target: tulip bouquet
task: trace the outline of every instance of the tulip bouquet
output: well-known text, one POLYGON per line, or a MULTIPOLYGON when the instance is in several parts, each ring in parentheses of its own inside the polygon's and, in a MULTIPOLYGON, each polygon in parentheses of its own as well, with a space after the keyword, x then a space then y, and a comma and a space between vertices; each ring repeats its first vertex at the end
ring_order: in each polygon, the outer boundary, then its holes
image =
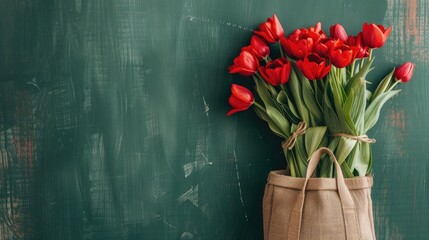
MULTIPOLYGON (((278 18, 274 15, 256 29, 250 41, 250 45, 242 48, 240 53, 229 68, 231 74, 238 73, 245 77, 252 77, 256 95, 244 86, 232 84, 229 102, 232 107, 227 116, 254 106, 257 115, 267 123, 272 132, 285 140, 281 144, 286 158, 289 174, 294 177, 304 177, 307 169, 309 156, 320 147, 328 147, 334 152, 340 164, 345 177, 366 176, 372 169, 371 145, 375 140, 367 136, 367 132, 374 126, 379 117, 382 106, 400 91, 396 89, 398 84, 409 81, 413 73, 414 64, 408 62, 393 70, 382 79, 373 92, 367 88, 367 74, 371 71, 374 60, 372 51, 383 46, 392 30, 379 25, 363 23, 362 31, 355 36, 349 36, 339 23, 330 27, 330 37, 326 36, 319 22, 313 27, 297 29, 286 37, 278 18), (271 44, 280 50, 276 57, 270 56, 271 44)), ((320 163, 316 173, 317 177, 333 177, 333 164, 326 156, 320 163)))

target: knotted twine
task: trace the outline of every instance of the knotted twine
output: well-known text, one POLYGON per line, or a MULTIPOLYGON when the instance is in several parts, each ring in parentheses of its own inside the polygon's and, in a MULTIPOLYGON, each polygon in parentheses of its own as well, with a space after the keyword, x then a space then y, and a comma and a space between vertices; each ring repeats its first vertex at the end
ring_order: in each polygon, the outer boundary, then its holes
MULTIPOLYGON (((283 149, 287 149, 290 150, 295 146, 296 142, 296 138, 299 136, 304 135, 307 129, 307 124, 304 122, 300 122, 297 126, 297 128, 295 132, 293 132, 291 136, 284 141, 283 140, 282 145, 283 149)), ((367 135, 364 135, 356 136, 344 133, 337 133, 332 135, 332 136, 337 137, 343 137, 354 140, 367 143, 375 143, 376 139, 369 138, 367 135)))
POLYGON ((294 146, 296 142, 296 138, 301 135, 305 134, 307 128, 307 124, 304 122, 300 122, 297 126, 297 128, 295 132, 293 132, 291 136, 284 141, 283 140, 282 145, 283 149, 286 149, 291 150, 294 146))
POLYGON ((344 133, 337 133, 332 135, 332 136, 337 137, 344 137, 349 139, 356 140, 362 142, 371 143, 375 143, 376 141, 376 139, 372 139, 365 135, 356 136, 344 133))

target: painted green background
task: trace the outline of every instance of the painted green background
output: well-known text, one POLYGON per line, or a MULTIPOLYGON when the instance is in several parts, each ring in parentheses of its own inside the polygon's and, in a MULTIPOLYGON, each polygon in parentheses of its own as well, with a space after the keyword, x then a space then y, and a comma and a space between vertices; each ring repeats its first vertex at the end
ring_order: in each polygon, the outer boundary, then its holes
POLYGON ((1 0, 0 5, 0 239, 39 239, 43 240, 82 239, 262 239, 261 201, 267 172, 284 167, 279 138, 270 133, 266 125, 250 111, 227 118, 229 87, 232 82, 242 83, 249 80, 227 74, 227 68, 242 46, 248 43, 253 28, 276 12, 287 32, 321 21, 325 27, 338 22, 343 24, 349 33, 356 34, 364 21, 394 26, 386 47, 376 52, 376 69, 369 78, 376 81, 392 67, 408 60, 416 63, 415 78, 384 108, 381 120, 370 134, 378 142, 373 146, 375 183, 373 195, 377 239, 427 239, 429 232, 429 153, 429 111, 428 24, 429 2, 421 0, 331 0, 272 0, 268 1, 242 0, 1 0))

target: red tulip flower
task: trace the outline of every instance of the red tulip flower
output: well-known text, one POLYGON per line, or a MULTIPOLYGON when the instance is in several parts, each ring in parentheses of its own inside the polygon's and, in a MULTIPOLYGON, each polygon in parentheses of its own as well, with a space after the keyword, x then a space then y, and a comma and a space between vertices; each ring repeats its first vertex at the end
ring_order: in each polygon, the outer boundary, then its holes
POLYGON ((300 29, 296 29, 293 33, 286 38, 281 38, 280 40, 281 44, 287 55, 293 58, 298 59, 303 59, 308 53, 312 52, 314 46, 322 39, 326 38, 326 34, 322 31, 320 22, 313 27, 311 27, 308 29, 304 28, 300 29))
POLYGON ((263 78, 269 83, 274 86, 278 86, 278 85, 287 83, 289 79, 291 67, 291 63, 285 58, 280 58, 266 64, 265 68, 262 65, 259 69, 259 71, 263 78))
POLYGON ((253 35, 251 39, 250 45, 252 53, 260 60, 267 57, 270 53, 270 49, 269 47, 264 40, 259 37, 255 35, 253 35))
MULTIPOLYGON (((309 33, 310 32, 313 32, 318 34, 321 38, 326 38, 326 35, 323 31, 321 26, 321 22, 318 22, 315 26, 308 28, 309 33)), ((301 28, 301 31, 306 30, 308 29, 303 28, 302 30, 301 28)))
POLYGON ((415 64, 410 62, 407 62, 395 69, 394 76, 396 80, 401 82, 404 83, 408 82, 412 77, 414 69, 415 64))
POLYGON ((327 75, 330 71, 331 65, 326 66, 326 59, 322 58, 318 55, 314 53, 310 53, 305 56, 304 60, 300 60, 296 62, 296 64, 298 68, 303 74, 307 79, 311 80, 320 79, 327 75))
POLYGON ((371 23, 371 24, 364 23, 362 29, 363 41, 364 45, 369 47, 370 48, 379 48, 383 46, 389 35, 391 31, 391 27, 385 29, 384 26, 371 23))
POLYGON ((346 45, 358 47, 359 50, 357 54, 356 58, 364 58, 369 56, 369 47, 365 46, 363 43, 362 32, 361 32, 356 36, 349 36, 346 43, 348 44, 346 45))
POLYGON ((330 37, 334 39, 339 40, 343 42, 346 42, 348 37, 346 32, 342 25, 338 24, 336 24, 330 27, 330 37))
POLYGON ((321 40, 313 47, 313 52, 317 54, 321 57, 325 58, 329 58, 330 50, 334 43, 337 44, 340 42, 334 40, 330 38, 326 38, 321 40))
POLYGON ((338 68, 343 68, 351 64, 355 59, 359 51, 359 47, 349 47, 348 45, 342 44, 342 45, 331 48, 330 54, 330 58, 331 64, 338 68))
POLYGON ((256 72, 259 67, 259 60, 255 57, 250 49, 241 49, 241 52, 238 57, 236 57, 233 61, 233 65, 231 65, 228 69, 230 74, 237 73, 238 73, 246 77, 250 76, 256 72))
POLYGON ((267 21, 259 25, 258 31, 255 30, 254 33, 260 36, 270 43, 274 43, 278 41, 284 34, 284 31, 276 15, 273 15, 272 18, 268 18, 267 21))
POLYGON ((251 91, 244 87, 236 84, 232 84, 231 90, 232 94, 229 98, 229 104, 230 104, 232 108, 227 114, 227 116, 229 116, 237 112, 243 111, 248 109, 253 103, 254 101, 254 97, 251 91))

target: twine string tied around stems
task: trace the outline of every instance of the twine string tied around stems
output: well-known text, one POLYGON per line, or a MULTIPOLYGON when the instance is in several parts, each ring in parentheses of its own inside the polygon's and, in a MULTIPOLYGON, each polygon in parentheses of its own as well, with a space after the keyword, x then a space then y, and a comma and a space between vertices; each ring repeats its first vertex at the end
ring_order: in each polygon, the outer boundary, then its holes
POLYGON ((343 137, 354 140, 367 143, 375 143, 376 141, 376 139, 370 138, 366 135, 364 135, 356 136, 345 133, 336 133, 331 136, 338 137, 343 137))
POLYGON ((296 138, 301 135, 305 134, 305 133, 307 129, 307 124, 304 122, 300 122, 297 126, 297 127, 296 131, 293 132, 291 136, 286 139, 286 140, 282 142, 282 145, 283 149, 287 149, 290 150, 294 147, 296 142, 296 138))

